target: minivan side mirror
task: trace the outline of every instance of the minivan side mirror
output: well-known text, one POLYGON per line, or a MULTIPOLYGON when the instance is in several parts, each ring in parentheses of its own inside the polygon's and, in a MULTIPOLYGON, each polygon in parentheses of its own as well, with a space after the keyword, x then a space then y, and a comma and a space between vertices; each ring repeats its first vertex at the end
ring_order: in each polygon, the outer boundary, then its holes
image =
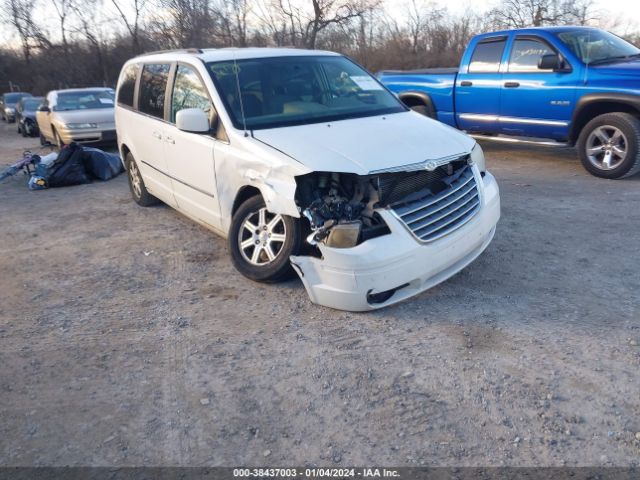
POLYGON ((176 115, 176 127, 180 130, 193 133, 207 133, 210 129, 210 124, 208 115, 201 109, 197 108, 189 108, 178 111, 176 115))
POLYGON ((541 57, 538 62, 538 68, 544 70, 550 70, 557 71, 562 69, 560 58, 557 54, 546 54, 541 57))
POLYGON ((43 112, 50 112, 50 108, 48 106, 44 105, 40 105, 38 108, 38 111, 43 112))

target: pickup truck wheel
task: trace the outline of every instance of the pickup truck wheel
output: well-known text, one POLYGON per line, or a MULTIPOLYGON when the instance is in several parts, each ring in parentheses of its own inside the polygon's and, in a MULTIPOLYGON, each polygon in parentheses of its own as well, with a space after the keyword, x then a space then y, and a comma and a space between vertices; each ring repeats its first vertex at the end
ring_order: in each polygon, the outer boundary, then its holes
POLYGON ((630 114, 620 112, 600 115, 589 122, 581 131, 578 141, 578 149, 581 161, 586 170, 592 174, 601 178, 616 179, 633 175, 640 170, 640 119, 630 114))
POLYGON ((130 190, 134 200, 139 205, 145 207, 151 206, 156 204, 160 201, 148 192, 146 188, 142 177, 138 167, 131 153, 128 153, 125 158, 125 162, 130 190))
POLYGON ((302 243, 302 234, 300 222, 293 218, 286 215, 274 214, 268 211, 262 197, 254 196, 243 203, 234 214, 229 232, 228 245, 232 261, 236 269, 243 275, 252 280, 267 283, 273 283, 283 280, 292 276, 294 272, 291 266, 289 256, 298 254, 301 249, 302 243))

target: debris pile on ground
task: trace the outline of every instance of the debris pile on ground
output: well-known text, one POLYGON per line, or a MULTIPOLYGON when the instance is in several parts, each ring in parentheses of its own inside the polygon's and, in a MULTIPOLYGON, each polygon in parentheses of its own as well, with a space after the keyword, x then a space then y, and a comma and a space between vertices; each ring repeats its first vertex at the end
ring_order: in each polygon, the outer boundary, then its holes
POLYGON ((108 153, 96 148, 86 147, 73 143, 66 146, 58 153, 54 152, 45 156, 41 157, 28 151, 24 152, 22 159, 4 170, 0 174, 0 180, 23 170, 30 175, 29 188, 33 190, 85 184, 96 180, 107 181, 124 171, 120 157, 116 154, 108 153))

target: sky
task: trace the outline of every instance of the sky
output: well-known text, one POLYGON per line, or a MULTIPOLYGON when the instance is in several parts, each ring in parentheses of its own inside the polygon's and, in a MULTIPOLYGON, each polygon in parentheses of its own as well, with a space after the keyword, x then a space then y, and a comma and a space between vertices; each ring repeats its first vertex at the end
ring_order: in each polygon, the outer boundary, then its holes
MULTIPOLYGON (((594 7, 603 25, 615 25, 608 28, 615 33, 621 35, 640 31, 640 0, 594 0, 594 7)), ((461 14, 470 9, 481 12, 489 10, 499 4, 501 0, 430 0, 436 5, 440 7, 446 6, 452 14, 461 14)), ((410 0, 382 0, 388 13, 401 22, 403 13, 410 0)), ((10 43, 17 46, 17 42, 14 33, 6 25, 2 25, 0 32, 0 44, 10 43)), ((50 19, 47 22, 51 28, 55 28, 50 19)))

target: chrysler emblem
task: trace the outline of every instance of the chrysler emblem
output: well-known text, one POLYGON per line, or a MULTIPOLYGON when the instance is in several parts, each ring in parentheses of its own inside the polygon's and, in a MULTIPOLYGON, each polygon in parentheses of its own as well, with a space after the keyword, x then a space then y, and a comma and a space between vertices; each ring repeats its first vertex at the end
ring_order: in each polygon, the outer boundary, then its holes
POLYGON ((425 167, 427 171, 433 171, 438 167, 437 162, 436 162, 432 160, 426 163, 425 167))

